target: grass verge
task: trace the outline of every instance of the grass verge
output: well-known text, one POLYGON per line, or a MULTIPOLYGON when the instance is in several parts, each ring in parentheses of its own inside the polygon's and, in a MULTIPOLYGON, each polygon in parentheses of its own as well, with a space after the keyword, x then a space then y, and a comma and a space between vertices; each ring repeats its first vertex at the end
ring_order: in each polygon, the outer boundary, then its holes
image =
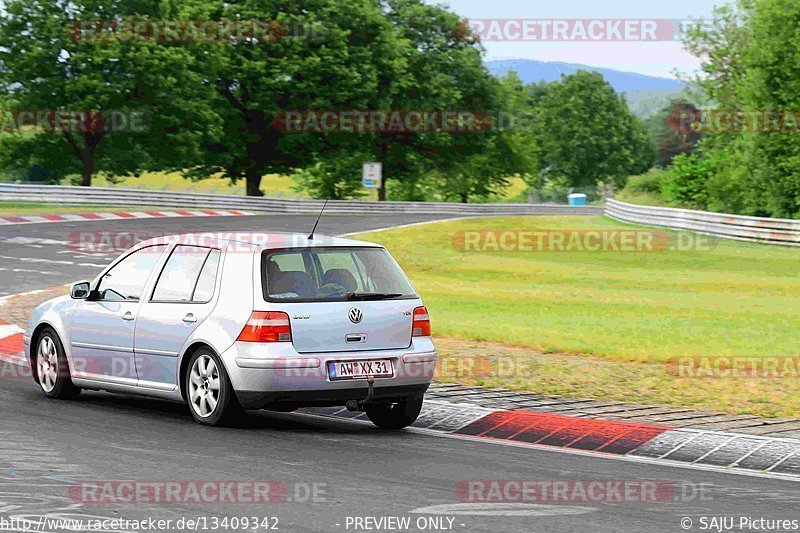
MULTIPOLYGON (((184 178, 177 172, 144 172, 138 177, 115 178, 115 183, 109 183, 102 174, 93 180, 93 186, 104 187, 113 187, 136 188, 148 190, 158 190, 215 194, 245 194, 245 183, 242 179, 233 185, 229 179, 221 178, 209 178, 194 182, 184 178)), ((262 177, 261 188, 267 197, 295 198, 302 199, 309 198, 309 196, 295 190, 296 183, 292 177, 274 174, 262 177)))
MULTIPOLYGON (((360 235, 365 239, 382 243, 394 254, 427 302, 444 357, 459 357, 467 351, 499 357, 506 349, 533 359, 542 371, 521 375, 517 372, 462 376, 456 381, 551 393, 672 404, 770 416, 800 416, 799 375, 788 378, 678 378, 667 371, 667 361, 678 356, 740 356, 762 358, 795 355, 800 344, 800 331, 795 325, 800 308, 800 281, 795 273, 800 250, 726 241, 705 241, 702 249, 643 252, 459 252, 452 241, 459 231, 516 230, 616 230, 633 228, 601 217, 531 217, 462 220, 360 235)), ((671 240, 677 238, 675 232, 667 232, 671 240)))

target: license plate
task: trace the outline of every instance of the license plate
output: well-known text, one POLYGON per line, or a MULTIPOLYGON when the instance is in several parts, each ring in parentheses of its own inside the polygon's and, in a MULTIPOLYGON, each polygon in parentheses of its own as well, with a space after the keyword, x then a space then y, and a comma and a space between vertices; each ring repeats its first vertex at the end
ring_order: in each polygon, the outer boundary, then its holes
POLYGON ((333 380, 352 379, 366 379, 370 376, 380 378, 393 377, 393 369, 391 360, 386 359, 384 360, 350 361, 332 362, 328 363, 329 378, 333 380))

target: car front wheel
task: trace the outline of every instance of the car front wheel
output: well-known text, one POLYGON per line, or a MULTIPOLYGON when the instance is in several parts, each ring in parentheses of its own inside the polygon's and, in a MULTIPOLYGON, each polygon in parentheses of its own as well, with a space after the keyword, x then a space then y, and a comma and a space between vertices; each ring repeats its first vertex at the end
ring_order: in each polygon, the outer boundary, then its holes
POLYGON ((195 420, 201 424, 214 426, 229 425, 237 422, 243 411, 236 397, 232 386, 223 365, 216 354, 206 349, 200 349, 193 354, 190 360, 186 377, 186 393, 191 413, 195 420))
POLYGON ((53 329, 48 327, 44 329, 38 337, 35 362, 37 380, 46 396, 55 399, 76 399, 82 390, 72 383, 70 371, 63 346, 58 336, 53 329))
POLYGON ((368 404, 365 409, 368 418, 377 426, 382 429, 402 429, 414 423, 419 415, 423 404, 423 396, 415 398, 410 398, 404 401, 395 403, 384 403, 368 404))

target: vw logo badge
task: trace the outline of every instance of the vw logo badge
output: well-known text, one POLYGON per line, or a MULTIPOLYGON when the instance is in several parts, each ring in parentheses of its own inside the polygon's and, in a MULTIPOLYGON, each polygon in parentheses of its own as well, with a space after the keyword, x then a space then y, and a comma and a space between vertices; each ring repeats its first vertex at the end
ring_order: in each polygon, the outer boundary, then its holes
POLYGON ((362 313, 359 309, 355 308, 351 308, 349 311, 348 316, 350 321, 355 324, 360 323, 363 317, 362 313))

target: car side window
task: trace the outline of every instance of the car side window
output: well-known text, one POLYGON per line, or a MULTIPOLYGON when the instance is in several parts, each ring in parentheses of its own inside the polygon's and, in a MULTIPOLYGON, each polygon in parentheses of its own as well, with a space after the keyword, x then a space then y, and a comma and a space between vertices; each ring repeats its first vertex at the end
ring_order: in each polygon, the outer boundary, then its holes
POLYGON ((101 279, 97 288, 98 299, 106 301, 138 301, 141 297, 150 274, 167 246, 163 245, 159 245, 142 248, 130 254, 115 265, 101 279))
POLYGON ((210 301, 214 293, 217 273, 221 252, 217 249, 213 249, 209 254, 202 269, 192 296, 192 302, 203 303, 210 301))
POLYGON ((162 270, 153 292, 151 301, 158 302, 172 302, 183 303, 208 301, 213 293, 214 285, 219 257, 219 250, 202 247, 179 245, 174 248, 162 270), (196 293, 197 286, 200 286, 200 293, 196 293))

